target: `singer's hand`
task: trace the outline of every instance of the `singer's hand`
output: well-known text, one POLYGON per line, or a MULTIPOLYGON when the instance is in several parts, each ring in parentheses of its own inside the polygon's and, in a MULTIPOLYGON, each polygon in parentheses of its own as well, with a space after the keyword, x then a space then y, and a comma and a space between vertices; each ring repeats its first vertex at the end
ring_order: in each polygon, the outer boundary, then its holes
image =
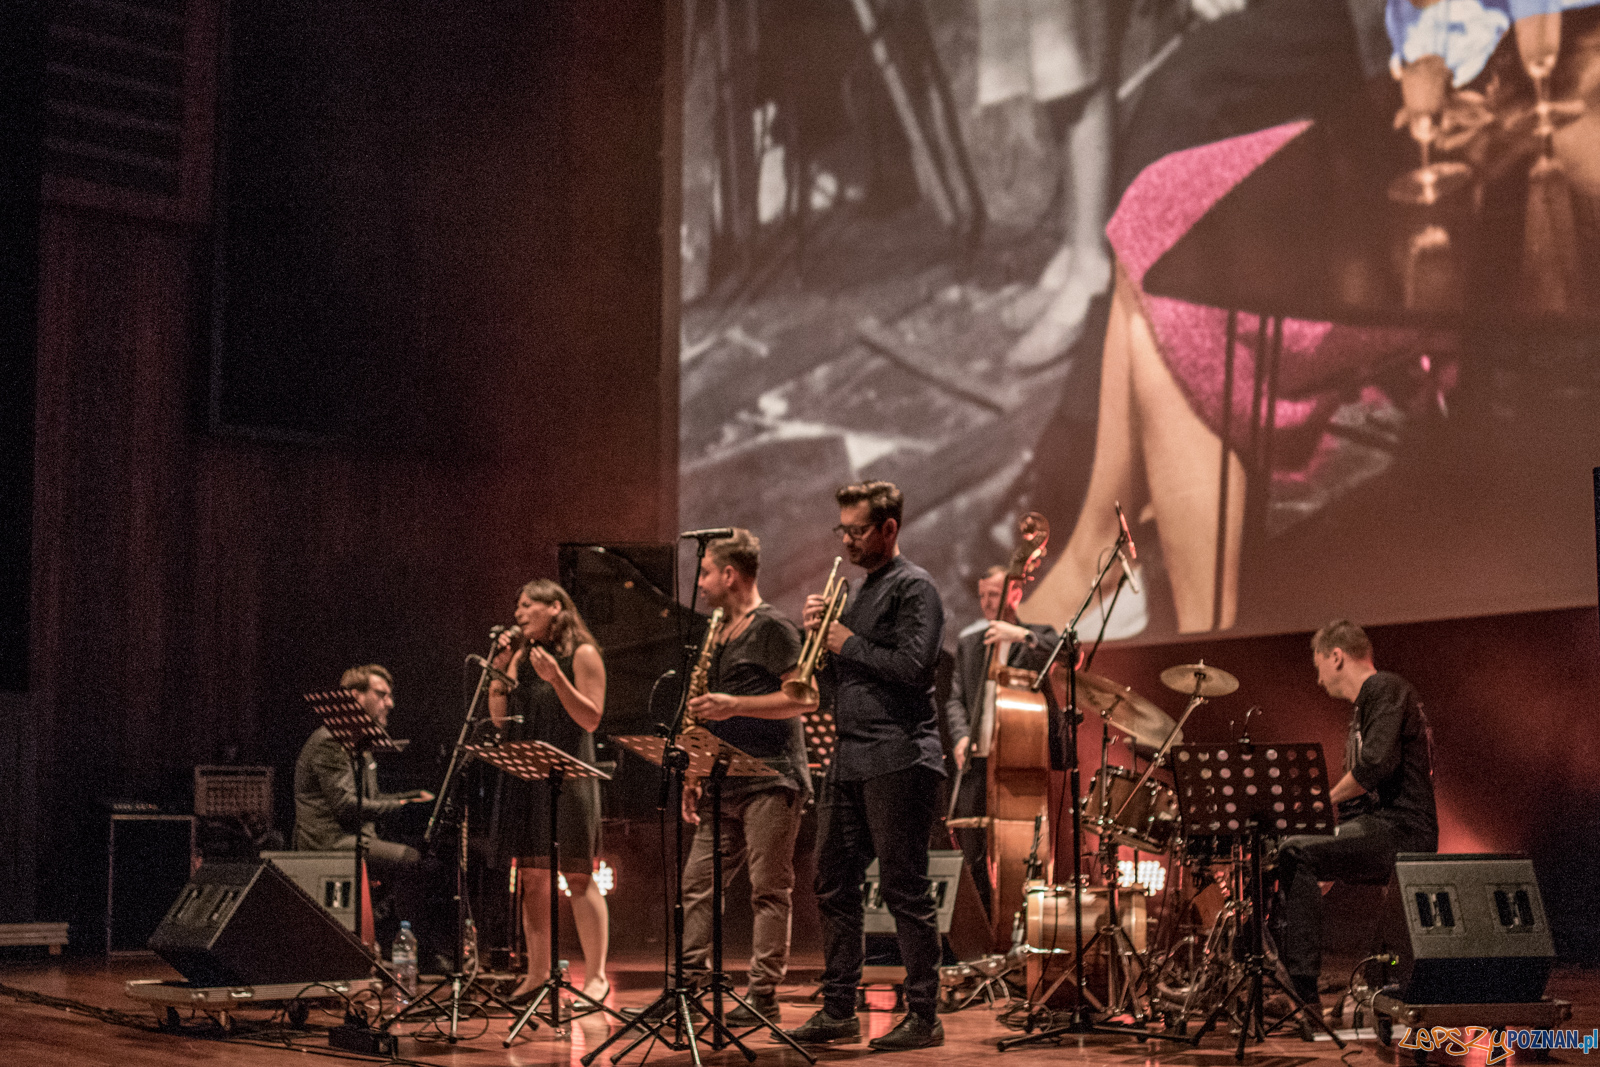
POLYGON ((701 784, 696 780, 685 782, 682 793, 682 799, 681 814, 684 822, 696 827, 700 821, 697 809, 698 801, 701 794, 701 784))
POLYGON ((699 719, 709 721, 722 721, 739 714, 737 697, 722 693, 706 693, 689 701, 688 710, 699 719))
POLYGON ((987 645, 993 645, 1003 642, 1019 643, 1027 641, 1031 631, 1019 625, 997 620, 991 621, 982 642, 987 645))
POLYGON ((529 646, 528 661, 540 679, 553 684, 561 674, 559 664, 543 648, 535 645, 529 646))
POLYGON ((962 738, 955 743, 952 752, 953 760, 958 771, 963 770, 971 747, 971 736, 962 738))
POLYGON ((504 671, 513 657, 519 643, 520 632, 513 628, 502 631, 495 641, 494 650, 491 661, 496 668, 504 671))
POLYGON ((852 631, 840 623, 836 621, 830 625, 826 638, 826 644, 829 650, 836 654, 840 653, 847 640, 854 635, 852 631))

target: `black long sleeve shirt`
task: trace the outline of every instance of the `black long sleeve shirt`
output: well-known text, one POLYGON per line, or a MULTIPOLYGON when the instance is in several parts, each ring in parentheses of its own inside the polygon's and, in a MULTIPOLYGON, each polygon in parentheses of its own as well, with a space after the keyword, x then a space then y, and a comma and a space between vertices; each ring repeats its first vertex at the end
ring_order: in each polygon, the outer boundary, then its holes
POLYGON ((860 781, 921 765, 944 776, 934 695, 935 669, 942 642, 944 614, 939 593, 927 571, 898 555, 887 564, 867 576, 852 593, 839 621, 853 633, 837 654, 829 654, 827 670, 834 681, 837 745, 829 773, 834 781, 860 781))
POLYGON ((1428 723, 1414 689, 1401 676, 1381 670, 1365 680, 1355 701, 1345 750, 1345 768, 1367 794, 1341 806, 1341 814, 1365 809, 1410 833, 1436 844, 1438 831, 1431 763, 1431 737, 1428 723))

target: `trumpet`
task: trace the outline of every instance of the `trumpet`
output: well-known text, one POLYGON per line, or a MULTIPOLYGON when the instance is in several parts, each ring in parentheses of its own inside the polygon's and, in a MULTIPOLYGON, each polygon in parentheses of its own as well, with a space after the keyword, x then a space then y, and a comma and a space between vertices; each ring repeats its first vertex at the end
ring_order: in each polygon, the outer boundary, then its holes
POLYGON ((822 595, 826 603, 823 614, 817 625, 807 636, 799 661, 795 677, 783 683, 782 690, 785 695, 798 703, 813 705, 819 702, 819 692, 813 680, 814 673, 821 664, 826 648, 826 637, 832 623, 837 620, 842 612, 848 592, 848 581, 837 576, 842 557, 836 557, 822 595))
POLYGON ((718 606, 711 615, 707 631, 695 664, 690 675, 683 719, 684 729, 699 725, 697 718, 688 709, 687 704, 707 692, 709 687, 709 671, 715 643, 724 620, 724 609, 718 606))

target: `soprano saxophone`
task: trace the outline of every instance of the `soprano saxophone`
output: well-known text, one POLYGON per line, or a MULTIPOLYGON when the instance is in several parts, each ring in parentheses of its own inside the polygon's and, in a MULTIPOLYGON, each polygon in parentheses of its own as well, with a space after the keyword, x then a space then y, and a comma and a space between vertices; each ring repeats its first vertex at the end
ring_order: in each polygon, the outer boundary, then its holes
POLYGON ((687 704, 708 691, 709 685, 709 672, 715 643, 724 621, 724 610, 720 607, 713 610, 704 640, 689 679, 683 722, 684 729, 700 725, 694 714, 688 710, 687 704))

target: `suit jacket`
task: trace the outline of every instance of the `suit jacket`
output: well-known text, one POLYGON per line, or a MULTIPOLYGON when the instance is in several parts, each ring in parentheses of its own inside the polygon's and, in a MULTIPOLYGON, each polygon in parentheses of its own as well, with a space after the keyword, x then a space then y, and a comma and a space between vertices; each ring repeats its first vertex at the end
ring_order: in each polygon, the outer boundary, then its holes
MULTIPOLYGON (((980 619, 963 630, 958 638, 950 692, 944 709, 952 745, 968 736, 980 710, 979 702, 983 697, 985 648, 981 640, 989 625, 988 620, 980 619)), ((1043 666, 1059 636, 1051 626, 1024 626, 1034 634, 1038 644, 1032 647, 1020 642, 1012 646, 1007 666, 1035 670, 1043 666)))
POLYGON ((296 762, 294 782, 296 815, 294 844, 299 850, 331 850, 353 848, 358 827, 367 837, 375 836, 374 818, 397 810, 406 803, 402 798, 380 795, 377 784, 376 763, 370 753, 364 753, 363 796, 358 807, 355 778, 349 757, 325 727, 318 727, 304 744, 296 762))

